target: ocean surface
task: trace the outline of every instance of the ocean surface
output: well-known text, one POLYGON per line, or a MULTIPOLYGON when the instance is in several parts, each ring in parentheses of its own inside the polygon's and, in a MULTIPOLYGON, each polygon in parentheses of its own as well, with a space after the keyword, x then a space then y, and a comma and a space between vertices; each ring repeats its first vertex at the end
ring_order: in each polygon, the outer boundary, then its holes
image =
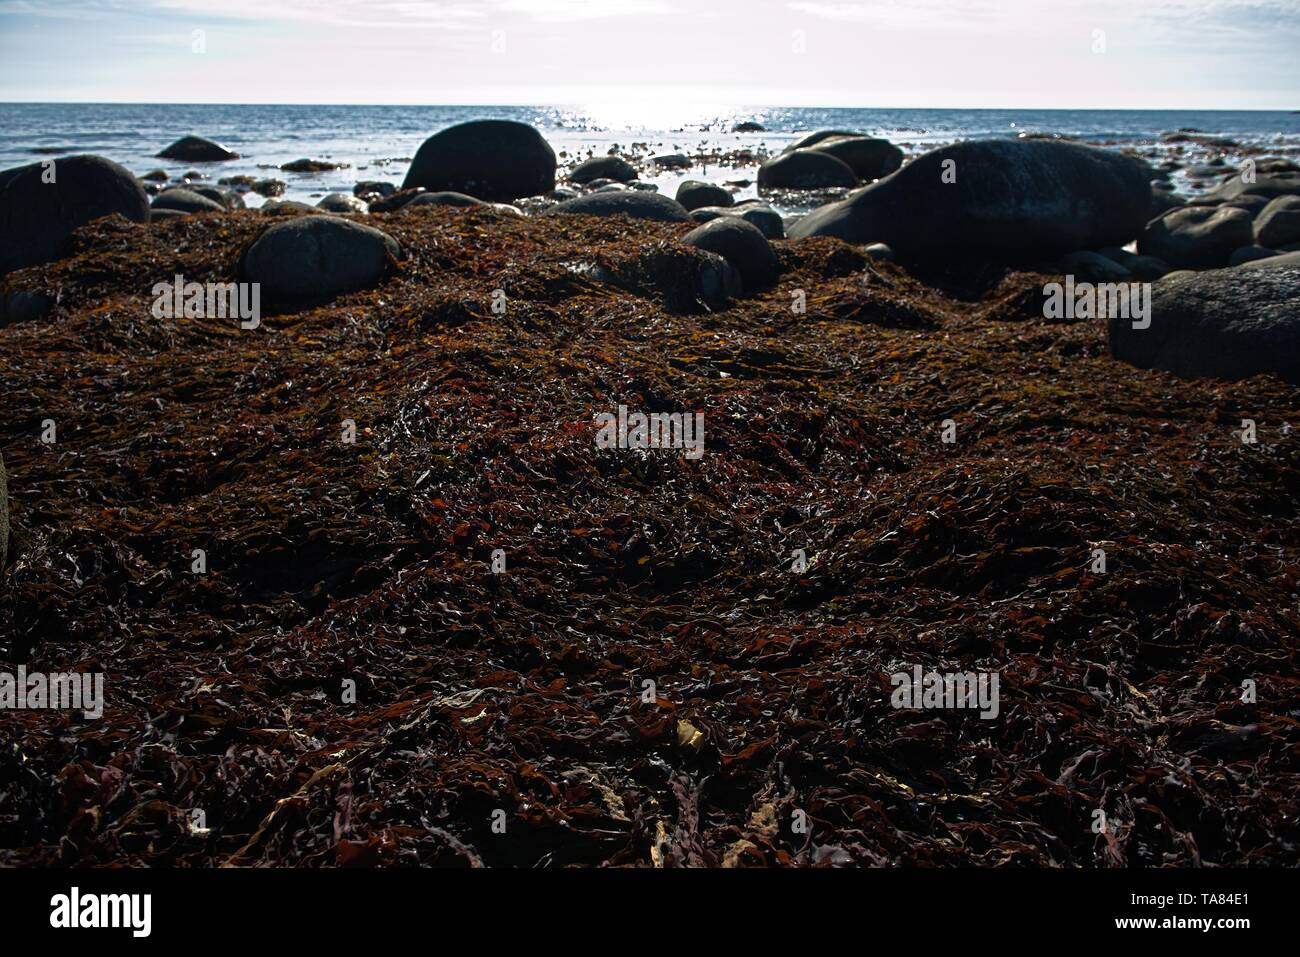
MULTIPOLYGON (((196 166, 209 179, 245 174, 284 180, 287 198, 311 202, 332 191, 350 192, 359 179, 386 180, 400 185, 412 156, 426 137, 452 124, 479 118, 513 119, 535 126, 548 138, 563 163, 605 153, 613 147, 640 153, 777 152, 808 131, 826 128, 850 129, 889 139, 910 155, 963 139, 1014 137, 1023 133, 1060 134, 1111 147, 1136 146, 1156 157, 1173 147, 1160 143, 1160 134, 1187 128, 1263 147, 1273 155, 1300 156, 1300 113, 1253 111, 996 110, 695 107, 573 107, 285 105, 72 104, 0 103, 0 169, 64 154, 96 153, 117 161, 139 175, 160 168, 177 178, 197 165, 156 159, 157 152, 179 137, 192 132, 213 139, 241 154, 240 160, 196 166), (278 171, 279 164, 305 157, 349 164, 346 169, 310 175, 278 171), (733 127, 744 120, 762 124, 764 132, 735 133, 733 127)), ((683 172, 666 172, 642 177, 672 196, 681 178, 720 182, 752 179, 755 163, 705 163, 683 172)), ((752 183, 737 193, 738 199, 756 195, 752 183)), ((244 196, 250 207, 263 202, 255 193, 244 196)), ((1184 160, 1197 160, 1195 148, 1184 160)))

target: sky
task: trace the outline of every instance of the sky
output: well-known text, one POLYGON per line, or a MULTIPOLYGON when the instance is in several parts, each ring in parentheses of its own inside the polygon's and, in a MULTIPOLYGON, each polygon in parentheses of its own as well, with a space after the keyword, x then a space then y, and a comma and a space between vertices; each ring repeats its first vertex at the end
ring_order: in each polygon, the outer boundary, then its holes
POLYGON ((638 104, 650 113, 680 104, 980 108, 1300 109, 1300 0, 622 0, 0 0, 0 101, 459 104, 638 104))

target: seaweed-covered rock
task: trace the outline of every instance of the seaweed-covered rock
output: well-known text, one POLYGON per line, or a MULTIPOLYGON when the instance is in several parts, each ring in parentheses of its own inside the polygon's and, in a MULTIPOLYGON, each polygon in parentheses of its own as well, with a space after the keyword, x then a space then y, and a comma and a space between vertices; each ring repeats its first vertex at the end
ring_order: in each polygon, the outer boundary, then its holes
POLYGON ((689 212, 675 200, 656 193, 645 191, 623 190, 611 193, 594 193, 560 203, 547 211, 548 215, 564 215, 577 214, 603 216, 623 214, 632 218, 681 222, 689 220, 689 212))
POLYGON ((238 154, 211 140, 195 135, 187 135, 174 142, 156 155, 160 158, 166 158, 186 162, 213 162, 233 160, 239 158, 238 154))
POLYGON ((380 230, 348 220, 329 216, 304 216, 274 225, 260 236, 245 253, 241 265, 241 276, 248 281, 261 283, 263 295, 269 300, 294 301, 324 298, 372 286, 386 275, 392 260, 401 259, 402 251, 396 240, 380 230))
POLYGON ((1160 368, 1188 378, 1207 377, 1238 379, 1269 372, 1289 382, 1300 383, 1300 261, 1300 256, 1262 259, 1238 267, 1170 275, 1153 286, 1149 328, 1134 328, 1135 319, 1112 318, 1108 324, 1112 356, 1144 368, 1160 368))
POLYGON ((78 227, 102 216, 118 213, 135 222, 144 223, 150 218, 148 198, 136 178, 122 166, 98 156, 80 155, 58 159, 51 168, 37 163, 0 172, 0 274, 56 258, 61 243, 78 227))
POLYGON ((779 273, 779 264, 766 237, 754 226, 736 216, 721 216, 693 230, 683 238, 683 242, 700 249, 720 255, 738 271, 748 293, 770 287, 779 273))
POLYGON ((520 198, 543 194, 555 188, 556 157, 552 148, 537 130, 525 124, 507 120, 478 120, 452 126, 428 138, 417 151, 403 183, 403 189, 418 186, 431 191, 451 191, 462 192, 485 200, 509 202, 520 198))
POLYGON ((841 201, 823 206, 789 226, 790 237, 833 236, 855 243, 885 242, 905 258, 936 258, 965 253, 996 261, 1035 258, 1107 245, 1122 245, 1141 233, 1151 203, 1147 166, 1118 153, 1062 141, 967 141, 924 154, 891 175, 841 201))

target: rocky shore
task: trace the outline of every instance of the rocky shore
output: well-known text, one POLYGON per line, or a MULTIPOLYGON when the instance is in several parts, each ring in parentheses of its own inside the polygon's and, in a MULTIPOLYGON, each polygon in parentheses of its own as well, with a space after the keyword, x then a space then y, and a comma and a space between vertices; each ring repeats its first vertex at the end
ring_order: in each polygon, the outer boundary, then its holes
POLYGON ((1249 157, 1206 193, 1179 202, 1144 158, 1053 140, 958 144, 909 160, 883 141, 832 130, 764 162, 760 189, 824 191, 829 202, 800 219, 696 181, 670 197, 638 186, 647 157, 601 157, 564 166, 537 131, 500 121, 430 136, 398 191, 359 181, 353 194, 244 209, 239 184, 219 184, 220 155, 189 135, 168 148, 213 171, 150 195, 131 171, 92 156, 0 172, 0 506, 8 486, 8 555, 0 576, 0 666, 106 675, 103 718, 50 710, 9 711, 0 725, 0 864, 243 865, 1295 865, 1300 838, 1297 696, 1300 455, 1300 169, 1287 158, 1249 157), (891 706, 890 676, 916 668, 996 672, 1002 694, 998 716, 891 706), (596 448, 594 420, 620 408, 703 414, 703 455, 596 448), (173 276, 201 285, 257 285, 257 316, 154 308, 173 276), (1150 311, 1119 315, 1097 291, 1145 286, 1150 311), (1066 287, 1071 309, 1047 306, 1066 287))

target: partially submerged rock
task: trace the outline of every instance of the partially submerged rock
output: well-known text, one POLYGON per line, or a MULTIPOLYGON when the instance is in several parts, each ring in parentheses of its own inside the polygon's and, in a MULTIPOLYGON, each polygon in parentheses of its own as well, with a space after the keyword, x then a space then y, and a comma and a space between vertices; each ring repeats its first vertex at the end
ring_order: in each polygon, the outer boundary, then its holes
POLYGON ((734 198, 731 192, 718 185, 695 180, 684 180, 679 184, 676 195, 676 201, 689 211, 705 207, 731 207, 734 203, 734 198))
POLYGON ((217 162, 238 159, 238 154, 211 140, 195 135, 188 135, 177 140, 156 155, 160 158, 166 158, 186 162, 217 162))
POLYGON ((607 179, 625 183, 637 179, 637 171, 630 163, 618 156, 602 156, 591 158, 575 166, 567 176, 572 183, 585 184, 598 179, 607 179))
POLYGON ((784 188, 789 189, 811 189, 855 186, 859 180, 847 164, 833 156, 812 150, 800 150, 790 153, 781 154, 767 161, 758 170, 757 181, 760 189, 784 188))
POLYGON ((808 149, 818 152, 822 152, 835 157, 847 165, 859 179, 868 182, 890 174, 900 168, 903 158, 902 150, 885 139, 861 136, 834 136, 821 139, 808 149))

